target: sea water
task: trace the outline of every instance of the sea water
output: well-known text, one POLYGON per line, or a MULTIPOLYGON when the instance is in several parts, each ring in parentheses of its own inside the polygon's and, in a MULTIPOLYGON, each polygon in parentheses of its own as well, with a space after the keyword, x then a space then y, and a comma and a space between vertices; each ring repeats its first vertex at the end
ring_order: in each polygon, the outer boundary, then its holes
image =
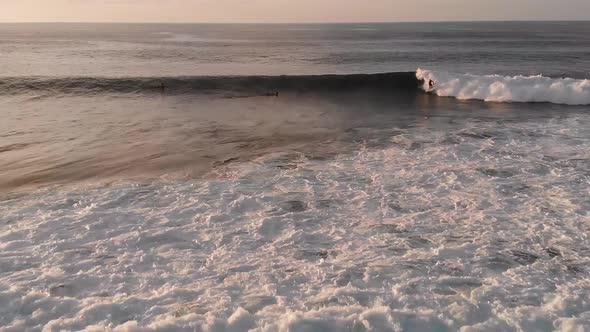
POLYGON ((176 25, 0 24, 0 330, 11 331, 494 331, 586 331, 590 325, 590 82, 590 22, 500 22, 490 23, 283 25, 176 25))

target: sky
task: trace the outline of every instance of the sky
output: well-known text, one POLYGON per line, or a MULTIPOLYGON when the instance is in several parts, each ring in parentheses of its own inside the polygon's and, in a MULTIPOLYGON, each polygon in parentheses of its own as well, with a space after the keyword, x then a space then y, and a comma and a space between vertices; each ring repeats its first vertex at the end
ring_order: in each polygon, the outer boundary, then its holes
POLYGON ((590 20, 590 0, 0 0, 0 22, 179 22, 262 23, 333 22, 386 22, 409 21, 468 21, 491 20, 590 20))

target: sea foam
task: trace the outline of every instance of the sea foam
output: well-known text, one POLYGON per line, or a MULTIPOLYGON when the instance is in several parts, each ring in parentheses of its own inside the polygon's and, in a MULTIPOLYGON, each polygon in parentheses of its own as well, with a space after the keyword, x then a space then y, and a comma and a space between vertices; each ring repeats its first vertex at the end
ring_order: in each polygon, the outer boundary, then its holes
POLYGON ((253 161, 228 163, 203 179, 112 184, 96 188, 46 189, 0 202, 0 331, 296 331, 584 331, 590 324, 590 253, 587 247, 590 203, 584 194, 588 187, 588 151, 579 148, 588 142, 588 121, 575 115, 561 118, 541 118, 536 122, 459 120, 416 127, 394 128, 385 146, 359 141, 350 152, 324 159, 288 153, 263 155, 253 161))
POLYGON ((474 99, 492 102, 545 102, 570 105, 590 105, 590 80, 586 79, 560 78, 556 79, 542 76, 516 76, 486 75, 458 74, 440 71, 418 69, 416 73, 417 78, 424 81, 424 90, 433 92, 440 96, 453 97, 460 99, 474 99), (429 80, 435 81, 434 89, 429 86, 429 80))

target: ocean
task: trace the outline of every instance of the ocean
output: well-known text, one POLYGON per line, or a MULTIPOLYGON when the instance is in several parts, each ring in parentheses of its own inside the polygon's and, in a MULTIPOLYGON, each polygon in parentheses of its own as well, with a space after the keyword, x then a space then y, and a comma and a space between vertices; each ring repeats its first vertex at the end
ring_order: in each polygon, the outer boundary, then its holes
POLYGON ((308 24, 0 24, 0 331, 586 331, 590 329, 590 36, 590 22, 467 22, 459 23, 308 24))

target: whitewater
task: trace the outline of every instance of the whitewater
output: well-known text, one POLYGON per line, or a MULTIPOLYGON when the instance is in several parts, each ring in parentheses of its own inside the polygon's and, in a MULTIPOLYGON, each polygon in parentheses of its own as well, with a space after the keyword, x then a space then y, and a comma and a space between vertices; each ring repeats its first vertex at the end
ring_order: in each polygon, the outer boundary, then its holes
POLYGON ((437 130, 429 126, 385 131, 390 142, 358 142, 350 152, 327 159, 301 154, 270 154, 245 163, 231 163, 216 169, 209 179, 186 181, 155 181, 147 183, 122 183, 91 189, 55 190, 50 188, 1 202, 0 257, 0 325, 4 331, 40 330, 51 331, 347 331, 487 331, 491 330, 582 331, 590 324, 588 196, 588 152, 574 141, 588 138, 588 126, 572 127, 580 118, 543 121, 543 132, 533 135, 539 128, 518 120, 489 128, 476 121, 462 123, 463 129, 437 130))
POLYGON ((586 79, 560 78, 551 78, 540 75, 532 76, 513 76, 458 74, 418 69, 416 73, 417 78, 424 81, 424 90, 428 91, 433 90, 438 96, 453 97, 460 99, 476 99, 491 102, 545 102, 570 105, 590 105, 590 80, 586 79), (432 89, 428 84, 432 80, 436 84, 432 89))

